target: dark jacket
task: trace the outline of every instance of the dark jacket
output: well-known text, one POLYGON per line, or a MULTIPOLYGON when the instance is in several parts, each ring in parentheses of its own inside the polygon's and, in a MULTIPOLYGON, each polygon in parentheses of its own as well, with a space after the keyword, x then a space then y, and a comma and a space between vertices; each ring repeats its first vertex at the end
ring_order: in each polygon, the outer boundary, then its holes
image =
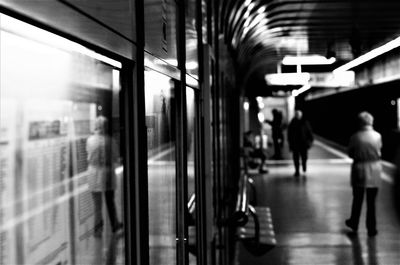
POLYGON ((312 130, 310 125, 307 121, 302 118, 303 119, 298 119, 294 118, 290 123, 288 129, 288 136, 289 148, 292 150, 305 150, 310 148, 312 144, 314 139, 312 130))

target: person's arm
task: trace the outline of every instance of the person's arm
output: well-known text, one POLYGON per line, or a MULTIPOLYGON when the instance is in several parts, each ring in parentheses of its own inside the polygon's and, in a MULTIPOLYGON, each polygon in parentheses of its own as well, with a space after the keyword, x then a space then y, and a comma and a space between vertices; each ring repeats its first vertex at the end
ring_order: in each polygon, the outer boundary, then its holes
POLYGON ((120 159, 119 150, 119 146, 114 138, 111 138, 111 157, 113 165, 113 166, 117 166, 121 163, 120 159))
POLYGON ((288 127, 287 134, 288 142, 290 151, 291 149, 292 151, 293 141, 293 127, 292 129, 293 125, 292 122, 290 122, 288 127))
POLYGON ((308 134, 309 144, 310 148, 313 143, 314 141, 314 136, 312 128, 309 122, 307 120, 307 128, 308 134))
POLYGON ((382 142, 382 137, 379 133, 378 146, 378 152, 380 158, 381 156, 381 149, 383 145, 382 142))
POLYGON ((353 136, 355 135, 351 136, 348 147, 348 154, 350 158, 354 159, 354 155, 355 143, 355 136, 353 136))
POLYGON ((263 122, 268 124, 272 126, 273 121, 271 120, 265 119, 263 122))

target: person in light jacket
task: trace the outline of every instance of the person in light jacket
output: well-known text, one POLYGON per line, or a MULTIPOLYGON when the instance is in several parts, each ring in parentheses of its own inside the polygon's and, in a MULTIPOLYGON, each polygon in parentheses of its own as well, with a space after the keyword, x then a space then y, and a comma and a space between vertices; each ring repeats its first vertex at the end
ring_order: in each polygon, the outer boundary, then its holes
POLYGON ((357 232, 359 221, 364 195, 366 192, 367 206, 366 224, 369 236, 374 236, 378 233, 376 225, 376 218, 375 203, 381 180, 382 167, 380 162, 382 142, 382 138, 380 134, 373 129, 373 116, 367 112, 361 112, 358 117, 360 127, 358 131, 351 136, 348 148, 348 154, 354 160, 351 169, 351 184, 353 191, 353 199, 351 213, 351 217, 344 223, 355 232, 357 232))
POLYGON ((87 140, 86 146, 88 166, 88 184, 92 195, 94 210, 95 233, 93 234, 97 237, 101 237, 103 227, 102 206, 103 194, 105 199, 112 230, 114 232, 115 232, 122 228, 123 224, 118 219, 114 198, 116 186, 115 166, 118 162, 118 156, 116 143, 107 135, 108 119, 103 116, 98 116, 95 121, 95 129, 94 134, 90 136, 87 140))

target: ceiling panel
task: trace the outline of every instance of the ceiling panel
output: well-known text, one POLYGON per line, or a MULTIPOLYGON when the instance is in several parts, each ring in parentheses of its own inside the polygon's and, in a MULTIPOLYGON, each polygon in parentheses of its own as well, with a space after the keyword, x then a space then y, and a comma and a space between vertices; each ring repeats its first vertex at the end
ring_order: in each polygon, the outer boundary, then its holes
POLYGON ((232 12, 224 17, 228 18, 226 30, 227 41, 232 47, 238 63, 238 67, 244 71, 252 71, 259 72, 255 67, 276 73, 277 65, 286 54, 316 54, 325 55, 329 52, 334 53, 340 63, 344 63, 382 44, 400 36, 400 0, 394 0, 310 0, 264 0, 262 1, 250 1, 257 7, 250 10, 250 19, 254 19, 256 10, 262 5, 266 6, 264 13, 266 20, 252 28, 246 28, 249 24, 244 16, 250 5, 245 6, 245 1, 237 1, 231 4, 227 12, 232 12))

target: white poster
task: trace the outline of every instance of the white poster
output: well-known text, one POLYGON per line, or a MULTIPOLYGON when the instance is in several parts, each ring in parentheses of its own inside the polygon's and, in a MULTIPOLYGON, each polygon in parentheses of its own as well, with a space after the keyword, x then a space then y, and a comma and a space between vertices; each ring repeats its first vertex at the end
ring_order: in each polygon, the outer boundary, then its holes
POLYGON ((14 188, 15 173, 16 143, 16 135, 15 131, 16 127, 15 123, 16 117, 16 108, 15 101, 3 99, 1 99, 0 104, 0 264, 15 264, 15 224, 16 222, 14 214, 15 206, 14 188))
POLYGON ((53 101, 29 100, 24 103, 23 118, 23 135, 22 156, 23 160, 22 183, 23 191, 22 195, 24 219, 23 226, 24 263, 37 264, 71 264, 71 251, 69 217, 69 201, 72 196, 68 190, 69 180, 69 151, 68 126, 71 110, 71 101, 53 101))

